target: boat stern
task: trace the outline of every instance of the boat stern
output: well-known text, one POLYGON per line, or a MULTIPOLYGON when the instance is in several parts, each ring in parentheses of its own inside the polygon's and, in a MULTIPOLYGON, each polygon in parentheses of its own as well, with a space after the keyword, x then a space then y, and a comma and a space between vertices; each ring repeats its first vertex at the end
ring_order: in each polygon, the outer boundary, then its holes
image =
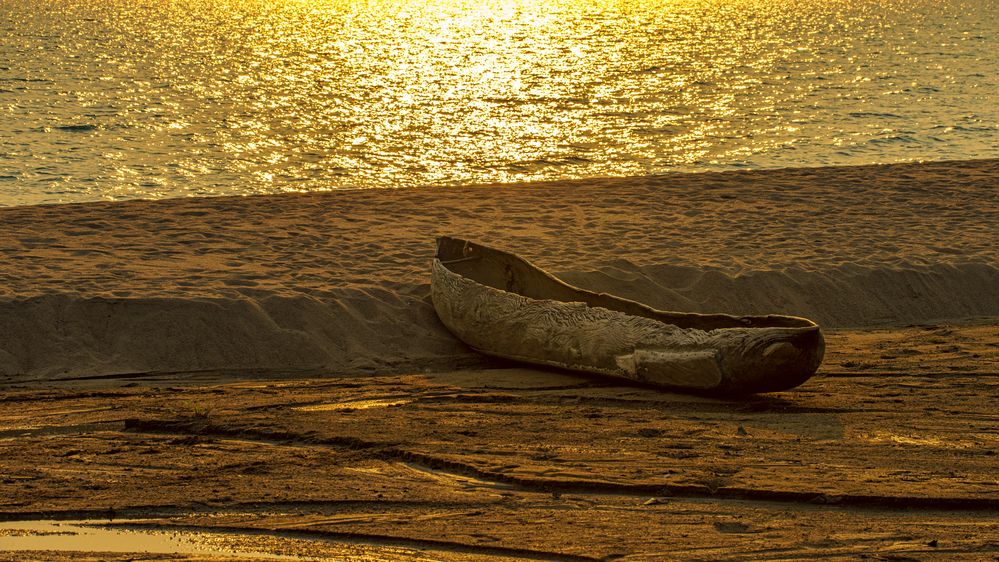
POLYGON ((730 338, 726 345, 720 346, 720 361, 724 379, 715 390, 726 393, 743 394, 783 391, 799 386, 813 376, 823 359, 825 347, 824 338, 819 327, 813 324, 809 327, 780 329, 750 330, 741 338, 730 338))

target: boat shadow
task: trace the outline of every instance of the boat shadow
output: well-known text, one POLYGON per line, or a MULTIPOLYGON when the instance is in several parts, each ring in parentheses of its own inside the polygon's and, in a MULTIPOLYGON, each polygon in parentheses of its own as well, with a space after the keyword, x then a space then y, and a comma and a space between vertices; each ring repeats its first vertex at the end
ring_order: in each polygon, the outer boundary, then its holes
MULTIPOLYGON (((567 377, 579 381, 579 385, 571 385, 572 389, 602 391, 618 389, 629 389, 642 392, 638 394, 630 393, 621 399, 631 402, 638 401, 661 404, 665 407, 674 407, 682 402, 685 410, 738 412, 743 413, 776 414, 825 413, 835 414, 856 411, 850 408, 823 407, 812 405, 805 405, 795 398, 796 390, 777 393, 755 394, 720 394, 716 392, 699 392, 684 388, 673 390, 657 385, 615 377, 550 366, 534 365, 503 358, 489 358, 487 369, 511 369, 556 375, 548 388, 569 388, 565 383, 567 377)), ((603 393, 594 393, 591 400, 604 402, 610 399, 603 393)), ((583 401, 590 401, 584 393, 578 397, 583 401)))

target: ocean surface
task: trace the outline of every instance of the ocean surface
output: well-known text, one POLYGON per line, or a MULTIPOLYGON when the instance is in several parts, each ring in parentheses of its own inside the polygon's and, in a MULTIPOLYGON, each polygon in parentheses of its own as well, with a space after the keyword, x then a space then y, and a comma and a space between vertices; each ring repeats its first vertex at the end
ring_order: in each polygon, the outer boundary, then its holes
POLYGON ((652 174, 667 172, 999 157, 999 2, 992 0, 665 0, 0 0, 0 205, 363 188, 380 188, 652 174))

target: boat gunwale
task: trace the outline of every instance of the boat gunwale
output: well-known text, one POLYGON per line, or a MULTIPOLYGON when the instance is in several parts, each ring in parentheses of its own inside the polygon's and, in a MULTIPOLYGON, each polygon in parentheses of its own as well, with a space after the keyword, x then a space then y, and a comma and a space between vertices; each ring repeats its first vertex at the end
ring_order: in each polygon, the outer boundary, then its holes
POLYGON ((589 307, 595 307, 645 317, 668 325, 701 330, 709 333, 727 329, 754 329, 780 331, 790 334, 801 333, 820 330, 820 326, 810 319, 791 315, 753 315, 739 316, 722 313, 705 313, 666 311, 657 309, 643 303, 607 293, 599 293, 580 288, 565 282, 542 268, 515 254, 478 244, 465 239, 441 235, 437 240, 437 251, 433 259, 445 270, 470 282, 502 292, 510 293, 534 300, 546 300, 565 303, 581 303, 589 307), (577 300, 567 300, 556 298, 539 298, 514 290, 507 290, 478 280, 453 269, 447 265, 484 259, 489 253, 518 263, 566 291, 589 298, 577 300), (460 258, 444 260, 441 256, 442 247, 454 244, 466 248, 475 248, 485 252, 474 256, 464 255, 460 258), (720 323, 729 324, 712 327, 702 327, 698 324, 720 323), (617 304, 621 307, 603 306, 602 302, 617 304), (772 325, 784 321, 788 323, 772 325))

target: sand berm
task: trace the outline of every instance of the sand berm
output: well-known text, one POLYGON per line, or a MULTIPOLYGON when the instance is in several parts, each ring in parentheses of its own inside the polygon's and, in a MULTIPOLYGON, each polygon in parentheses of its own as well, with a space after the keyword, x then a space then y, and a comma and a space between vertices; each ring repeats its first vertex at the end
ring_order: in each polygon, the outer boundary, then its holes
POLYGON ((137 201, 0 208, 0 379, 9 382, 142 373, 227 372, 324 375, 455 367, 483 361, 450 335, 438 321, 429 300, 429 266, 438 234, 461 236, 519 254, 578 286, 618 294, 662 309, 740 314, 776 313, 806 316, 827 328, 888 326, 999 315, 999 160, 690 174, 506 185, 137 201))

